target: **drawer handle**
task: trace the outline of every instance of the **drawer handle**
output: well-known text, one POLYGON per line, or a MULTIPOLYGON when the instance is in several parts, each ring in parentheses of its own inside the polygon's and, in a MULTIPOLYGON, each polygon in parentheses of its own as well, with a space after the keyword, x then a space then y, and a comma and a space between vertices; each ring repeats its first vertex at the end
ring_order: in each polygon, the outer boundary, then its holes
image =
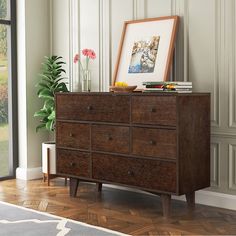
POLYGON ((156 145, 156 142, 154 140, 151 140, 149 141, 150 145, 154 145, 152 146, 156 145))
POLYGON ((129 176, 134 176, 134 172, 129 170, 127 173, 129 176))
POLYGON ((88 106, 87 109, 89 111, 90 111, 94 108, 92 106, 88 106))
POLYGON ((108 136, 107 140, 108 138, 108 141, 112 141, 113 140, 112 136, 108 136))
POLYGON ((151 108, 151 112, 154 113, 156 112, 156 109, 155 108, 151 108))
POLYGON ((74 134, 73 133, 69 133, 70 138, 71 137, 74 137, 74 134))
POLYGON ((76 163, 72 162, 70 164, 71 167, 75 167, 76 165, 76 163))

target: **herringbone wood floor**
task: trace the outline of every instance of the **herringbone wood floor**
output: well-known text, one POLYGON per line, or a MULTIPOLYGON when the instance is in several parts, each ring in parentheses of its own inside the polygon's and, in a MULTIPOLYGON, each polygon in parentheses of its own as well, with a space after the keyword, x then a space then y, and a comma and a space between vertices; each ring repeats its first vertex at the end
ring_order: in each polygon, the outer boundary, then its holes
POLYGON ((95 185, 84 183, 80 184, 77 198, 70 198, 68 194, 68 187, 64 187, 64 179, 57 178, 53 180, 50 188, 41 180, 30 181, 10 180, 0 182, 0 200, 22 206, 84 222, 115 230, 121 232, 133 235, 210 235, 217 235, 221 234, 228 235, 236 235, 236 212, 222 209, 197 205, 194 212, 189 212, 184 202, 172 201, 172 217, 167 220, 163 219, 160 199, 158 196, 144 194, 120 190, 104 187, 100 194, 95 192, 95 185))

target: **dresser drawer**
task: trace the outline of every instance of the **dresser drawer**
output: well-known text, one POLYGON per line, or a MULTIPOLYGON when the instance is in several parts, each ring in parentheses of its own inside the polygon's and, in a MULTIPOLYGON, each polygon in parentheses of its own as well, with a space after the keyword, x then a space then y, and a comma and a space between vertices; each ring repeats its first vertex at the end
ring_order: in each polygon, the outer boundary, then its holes
POLYGON ((132 154, 137 155, 154 157, 172 159, 176 159, 177 145, 177 139, 176 130, 161 129, 139 128, 132 128, 132 154))
POLYGON ((171 192, 176 192, 176 164, 171 162, 160 161, 152 160, 140 159, 108 155, 98 154, 93 154, 92 158, 92 162, 93 178, 100 180, 110 181, 123 184, 136 186, 149 189, 156 190, 171 192))
POLYGON ((56 131, 57 129, 56 138, 56 142, 58 147, 68 147, 82 149, 89 149, 90 143, 90 125, 86 124, 71 123, 63 122, 57 122, 56 125, 56 131))
POLYGON ((70 175, 81 177, 90 177, 90 154, 82 152, 62 149, 57 149, 57 174, 65 174, 69 176, 70 175))
POLYGON ((132 99, 132 121, 133 123, 142 124, 153 124, 157 125, 176 126, 176 97, 174 96, 133 96, 132 99))
POLYGON ((89 95, 67 94, 57 94, 56 99, 57 103, 57 119, 75 120, 86 121, 92 121, 109 122, 128 123, 130 119, 130 101, 129 96, 119 95, 115 95, 109 94, 105 96, 95 95, 89 95))
POLYGON ((116 126, 106 125, 92 125, 92 150, 103 151, 111 152, 122 153, 126 154, 129 153, 129 127, 116 126))

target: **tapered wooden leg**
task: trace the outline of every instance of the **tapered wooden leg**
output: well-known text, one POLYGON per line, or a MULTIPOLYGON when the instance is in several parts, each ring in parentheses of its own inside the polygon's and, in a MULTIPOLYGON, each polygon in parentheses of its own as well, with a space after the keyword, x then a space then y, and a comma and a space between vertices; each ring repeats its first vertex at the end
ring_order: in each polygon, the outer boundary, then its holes
POLYGON ((189 193, 185 194, 188 206, 188 207, 190 210, 195 208, 195 192, 191 192, 193 193, 189 193))
POLYGON ((49 187, 50 185, 50 150, 51 149, 47 148, 47 183, 49 187))
POLYGON ((72 197, 76 197, 77 192, 79 183, 79 179, 75 178, 70 178, 70 196, 72 197))
POLYGON ((167 194, 161 194, 162 207, 163 211, 163 215, 166 219, 167 218, 170 216, 171 210, 171 195, 167 194))
POLYGON ((46 180, 46 175, 47 174, 43 173, 43 182, 47 181, 46 180))
POLYGON ((96 183, 96 188, 97 192, 101 192, 102 188, 102 183, 96 183))

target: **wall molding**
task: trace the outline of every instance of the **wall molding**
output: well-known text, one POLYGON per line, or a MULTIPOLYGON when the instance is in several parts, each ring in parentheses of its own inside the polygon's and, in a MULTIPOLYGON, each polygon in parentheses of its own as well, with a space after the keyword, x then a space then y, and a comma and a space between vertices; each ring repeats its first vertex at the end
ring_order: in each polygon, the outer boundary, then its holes
POLYGON ((236 190, 236 144, 229 144, 229 165, 228 163, 229 169, 229 189, 232 190, 236 190))
POLYGON ((211 137, 214 137, 226 139, 236 139, 236 133, 232 131, 228 132, 226 131, 228 130, 223 130, 225 131, 215 131, 211 132, 211 137))
POLYGON ((184 0, 184 33, 184 52, 184 71, 183 73, 184 77, 184 81, 188 81, 189 79, 189 7, 188 3, 189 4, 188 0, 184 0))
POLYGON ((80 52, 80 24, 79 15, 80 1, 74 0, 70 0, 68 1, 69 7, 69 49, 69 65, 70 85, 70 91, 79 91, 80 89, 79 64, 74 64, 73 62, 73 58, 76 53, 80 52))
POLYGON ((236 11, 236 7, 235 0, 232 0, 227 2, 229 5, 228 4, 228 8, 230 11, 230 29, 229 31, 230 37, 228 37, 228 41, 227 45, 230 45, 227 51, 229 56, 228 62, 229 62, 228 74, 229 78, 229 127, 232 128, 236 128, 236 107, 235 109, 236 103, 236 84, 235 79, 236 75, 235 71, 236 65, 236 44, 235 46, 236 34, 235 26, 236 24, 236 17, 235 15, 236 11))
MULTIPOLYGON (((190 75, 190 68, 189 61, 190 57, 189 40, 189 29, 190 25, 189 18, 190 11, 189 6, 189 0, 172 0, 172 13, 176 14, 181 16, 181 22, 179 32, 180 35, 177 42, 177 57, 176 59, 177 63, 175 71, 176 77, 178 80, 182 80, 187 81, 191 80, 190 75)), ((222 21, 222 17, 221 0, 216 0, 214 4, 215 4, 215 40, 216 38, 214 50, 216 55, 215 58, 214 69, 214 74, 212 79, 214 84, 213 91, 213 104, 214 108, 213 110, 211 124, 212 127, 220 127, 220 87, 219 82, 220 84, 220 78, 221 68, 219 68, 220 60, 221 56, 221 49, 224 42, 221 37, 221 25, 223 20, 224 23, 224 18, 222 21)))
POLYGON ((53 51, 53 39, 54 41, 53 34, 54 36, 53 29, 53 0, 50 0, 49 4, 49 8, 50 16, 49 15, 50 19, 50 33, 49 31, 50 35, 50 54, 52 57, 53 51))
POLYGON ((138 5, 137 1, 139 0, 133 0, 133 20, 136 20, 138 17, 138 5))
POLYGON ((110 64, 111 58, 111 16, 110 12, 111 12, 110 0, 99 0, 99 91, 108 91, 109 86, 111 83, 111 68, 110 64))
POLYGON ((147 18, 148 16, 148 0, 143 0, 144 2, 144 18, 147 18))
MULTIPOLYGON (((223 56, 224 56, 224 52, 222 51, 222 47, 224 47, 224 37, 222 37, 222 29, 223 29, 222 25, 224 25, 224 6, 222 6, 222 4, 221 0, 216 0, 214 4, 215 16, 215 20, 214 31, 215 35, 214 48, 215 58, 214 63, 214 67, 213 72, 214 70, 213 81, 213 111, 212 115, 211 126, 214 127, 219 128, 220 126, 220 82, 221 74, 223 74, 224 68, 221 61, 223 56)), ((187 1, 189 0, 184 0, 187 1)))
POLYGON ((147 17, 147 1, 149 0, 133 0, 133 20, 142 19, 147 17))
POLYGON ((220 78, 222 71, 222 67, 219 66, 223 64, 220 61, 223 55, 222 54, 222 48, 224 45, 224 41, 222 35, 222 24, 224 24, 224 17, 222 17, 222 13, 224 10, 224 5, 222 10, 222 5, 220 0, 216 0, 215 3, 215 54, 214 75, 214 80, 213 78, 214 84, 214 88, 213 104, 214 108, 213 111, 213 116, 211 122, 211 126, 214 127, 220 127, 220 87, 219 82, 220 84, 220 78))
POLYGON ((181 80, 188 81, 189 81, 189 75, 188 77, 189 72, 188 59, 189 44, 188 35, 188 27, 189 23, 188 10, 188 2, 185 2, 185 0, 171 0, 171 14, 180 16, 180 21, 178 33, 177 38, 175 53, 175 59, 174 57, 175 63, 174 62, 175 67, 173 73, 173 79, 181 81, 181 80))
POLYGON ((220 184, 220 168, 219 170, 220 164, 220 144, 218 143, 211 143, 211 186, 214 187, 218 188, 220 184))

